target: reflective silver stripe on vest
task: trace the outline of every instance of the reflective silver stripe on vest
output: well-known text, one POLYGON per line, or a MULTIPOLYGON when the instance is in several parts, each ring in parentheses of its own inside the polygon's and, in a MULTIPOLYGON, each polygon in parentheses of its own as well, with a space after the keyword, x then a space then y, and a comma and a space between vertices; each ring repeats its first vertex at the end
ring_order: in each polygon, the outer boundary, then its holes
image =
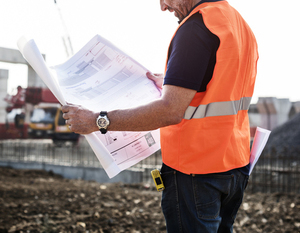
POLYGON ((250 105, 251 99, 251 97, 244 97, 239 100, 233 101, 216 102, 205 105, 200 105, 197 107, 189 106, 186 111, 184 117, 184 119, 188 120, 191 119, 196 119, 214 116, 218 116, 235 115, 241 110, 248 110, 250 105))

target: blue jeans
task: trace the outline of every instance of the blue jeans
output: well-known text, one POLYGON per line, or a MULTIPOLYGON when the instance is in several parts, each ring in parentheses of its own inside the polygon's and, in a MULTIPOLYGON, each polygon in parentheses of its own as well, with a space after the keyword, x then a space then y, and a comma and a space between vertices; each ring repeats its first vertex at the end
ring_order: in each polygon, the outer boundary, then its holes
POLYGON ((202 175, 188 175, 177 171, 163 164, 161 170, 161 174, 165 189, 162 194, 162 210, 165 217, 168 233, 232 233, 233 229, 233 224, 238 210, 242 202, 244 191, 248 182, 249 176, 243 174, 239 171, 233 170, 227 172, 202 175))

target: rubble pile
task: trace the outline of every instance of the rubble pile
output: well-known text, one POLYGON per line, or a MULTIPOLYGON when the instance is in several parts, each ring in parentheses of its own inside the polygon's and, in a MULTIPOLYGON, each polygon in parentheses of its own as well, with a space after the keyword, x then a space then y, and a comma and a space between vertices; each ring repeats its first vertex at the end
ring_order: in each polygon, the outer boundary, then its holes
MULTIPOLYGON (((65 179, 51 172, 36 170, 18 170, 0 167, 0 233, 7 232, 54 232, 119 233, 123 232, 134 233, 157 233, 166 232, 164 218, 161 212, 160 205, 161 194, 148 185, 136 184, 131 185, 118 183, 110 184, 101 184, 92 181, 74 180, 65 179)), ((246 194, 244 201, 237 217, 234 229, 234 233, 255 232, 266 232, 270 233, 289 232, 300 232, 300 195, 268 194, 246 194)))
POLYGON ((274 129, 271 133, 269 139, 265 148, 264 153, 272 153, 272 154, 276 153, 280 154, 281 153, 292 155, 300 153, 300 113, 299 113, 295 115, 289 121, 282 125, 274 129))

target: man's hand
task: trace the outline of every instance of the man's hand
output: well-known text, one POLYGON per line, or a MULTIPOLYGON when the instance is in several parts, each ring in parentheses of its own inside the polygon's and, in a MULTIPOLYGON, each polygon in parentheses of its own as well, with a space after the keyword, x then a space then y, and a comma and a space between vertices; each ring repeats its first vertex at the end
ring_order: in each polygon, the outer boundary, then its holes
POLYGON ((155 85, 160 89, 162 89, 163 83, 163 74, 152 74, 151 72, 147 72, 146 75, 148 78, 155 82, 155 85))
POLYGON ((88 134, 98 130, 98 128, 96 124, 96 120, 99 114, 89 110, 77 105, 65 105, 63 106, 62 107, 63 117, 66 121, 66 124, 69 125, 69 129, 74 132, 80 134, 88 134))

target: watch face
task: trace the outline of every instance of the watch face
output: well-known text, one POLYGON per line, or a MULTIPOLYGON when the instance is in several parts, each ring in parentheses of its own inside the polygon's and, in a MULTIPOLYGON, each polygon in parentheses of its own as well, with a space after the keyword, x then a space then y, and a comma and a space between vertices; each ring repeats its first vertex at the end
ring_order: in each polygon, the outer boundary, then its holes
POLYGON ((98 123, 99 127, 103 128, 107 126, 107 122, 106 119, 102 118, 101 117, 98 121, 98 123))

